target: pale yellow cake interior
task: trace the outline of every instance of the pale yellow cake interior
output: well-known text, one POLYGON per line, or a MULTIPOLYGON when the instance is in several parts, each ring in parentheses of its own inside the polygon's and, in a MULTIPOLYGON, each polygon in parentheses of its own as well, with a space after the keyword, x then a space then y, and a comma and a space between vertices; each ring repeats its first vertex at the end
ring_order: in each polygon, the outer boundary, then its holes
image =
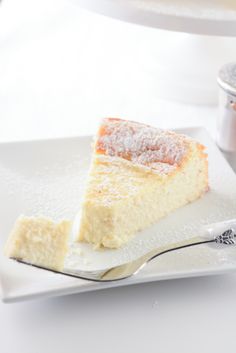
POLYGON ((9 237, 5 249, 5 255, 8 257, 22 260, 25 262, 55 270, 61 271, 64 266, 64 262, 68 249, 68 244, 71 226, 71 222, 67 220, 63 220, 58 223, 54 223, 52 220, 42 217, 32 217, 20 216, 17 220, 9 237))

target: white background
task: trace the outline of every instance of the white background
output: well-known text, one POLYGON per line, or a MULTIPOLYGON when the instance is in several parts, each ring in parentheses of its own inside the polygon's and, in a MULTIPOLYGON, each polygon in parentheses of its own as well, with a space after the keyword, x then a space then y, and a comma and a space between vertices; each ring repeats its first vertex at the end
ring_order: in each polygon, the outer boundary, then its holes
MULTIPOLYGON (((213 129, 215 125, 216 109, 185 106, 159 99, 156 93, 154 80, 158 46, 167 46, 174 33, 124 23, 83 11, 75 5, 76 1, 64 0, 20 0, 4 0, 0 9, 0 140, 29 139, 43 137, 61 136, 90 133, 96 129, 94 122, 105 116, 116 116, 149 122, 162 127, 190 125, 206 125, 213 129)), ((179 33, 176 40, 187 35, 179 33)))
MULTIPOLYGON (((156 43, 168 45, 171 33, 127 24, 88 13, 66 0, 17 1, 4 0, 0 8, 0 141, 4 141, 85 134, 94 132, 99 119, 104 116, 118 116, 146 122, 162 127, 204 125, 215 137, 217 107, 184 105, 176 102, 166 101, 157 97, 152 82, 156 43)), ((236 274, 204 278, 176 280, 107 290, 39 301, 15 304, 0 304, 0 352, 5 353, 23 353, 123 352, 146 352, 216 353, 221 352, 234 353, 236 349, 234 330, 236 322, 236 274)))

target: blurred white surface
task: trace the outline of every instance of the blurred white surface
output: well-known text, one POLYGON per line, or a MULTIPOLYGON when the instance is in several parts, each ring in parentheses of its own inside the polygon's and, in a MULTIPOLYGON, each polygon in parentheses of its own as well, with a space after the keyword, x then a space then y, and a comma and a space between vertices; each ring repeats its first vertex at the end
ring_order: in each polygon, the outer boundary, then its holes
MULTIPOLYGON (((152 42, 156 35, 167 40, 171 34, 153 30, 118 22, 82 11, 68 0, 54 0, 28 1, 4 0, 0 8, 0 141, 74 135, 92 133, 99 118, 105 115, 119 116, 150 123, 163 127, 204 125, 214 137, 217 108, 187 105, 161 100, 150 87, 148 66, 152 51, 152 42)), ((169 281, 108 290, 34 302, 10 305, 0 304, 0 346, 3 353, 27 353, 104 352, 150 352, 215 353, 235 353, 236 341, 231 331, 236 322, 236 275, 169 281)))
POLYGON ((76 2, 93 11, 130 22, 158 28, 166 29, 174 31, 212 35, 219 35, 234 36, 236 32, 235 15, 236 17, 236 6, 234 0, 197 0, 199 1, 191 0, 120 0, 73 0, 76 2))
MULTIPOLYGON (((149 122, 162 127, 202 125, 214 129, 216 108, 201 108, 163 100, 159 98, 155 86, 153 67, 155 66, 156 50, 152 43, 166 43, 166 46, 173 41, 173 33, 143 27, 117 21, 82 10, 71 1, 61 0, 23 1, 4 0, 0 9, 0 141, 84 134, 93 132, 95 127, 94 123, 104 116, 117 116, 149 122)), ((180 34, 180 41, 185 34, 180 34)))

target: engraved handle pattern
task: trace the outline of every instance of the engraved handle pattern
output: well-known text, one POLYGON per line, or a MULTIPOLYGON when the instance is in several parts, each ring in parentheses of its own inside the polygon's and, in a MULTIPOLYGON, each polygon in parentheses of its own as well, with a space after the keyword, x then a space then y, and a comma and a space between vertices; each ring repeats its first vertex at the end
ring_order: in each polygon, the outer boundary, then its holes
POLYGON ((234 230, 233 229, 229 229, 227 230, 221 234, 215 237, 215 242, 219 244, 232 245, 236 244, 236 234, 234 230))

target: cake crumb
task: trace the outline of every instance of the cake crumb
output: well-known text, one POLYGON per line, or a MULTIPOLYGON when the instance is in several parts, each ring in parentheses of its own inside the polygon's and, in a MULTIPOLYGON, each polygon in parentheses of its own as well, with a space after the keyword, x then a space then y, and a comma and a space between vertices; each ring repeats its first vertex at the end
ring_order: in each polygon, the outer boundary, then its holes
POLYGON ((75 248, 74 250, 74 254, 75 253, 80 256, 84 256, 84 254, 83 250, 79 248, 75 248))
POLYGON ((89 260, 85 258, 83 261, 84 264, 87 265, 91 264, 91 260, 90 262, 89 260))

